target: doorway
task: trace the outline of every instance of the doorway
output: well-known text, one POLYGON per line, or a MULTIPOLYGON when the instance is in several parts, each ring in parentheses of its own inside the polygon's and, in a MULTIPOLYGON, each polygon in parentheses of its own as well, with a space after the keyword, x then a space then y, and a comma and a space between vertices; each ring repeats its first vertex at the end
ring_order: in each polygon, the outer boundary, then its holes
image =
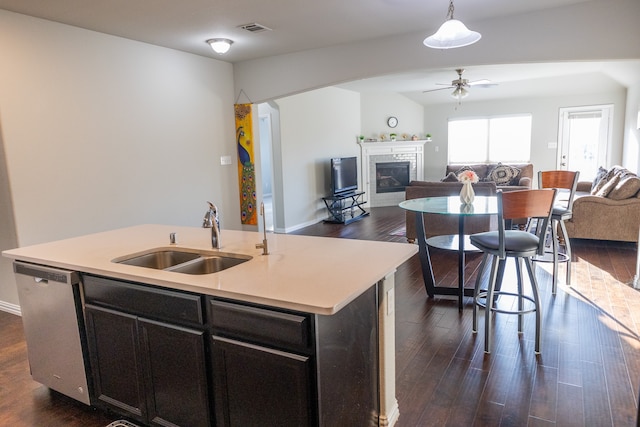
POLYGON ((266 231, 273 232, 274 228, 273 178, 272 153, 272 137, 270 115, 259 115, 259 122, 260 159, 260 172, 262 187, 262 197, 264 205, 264 215, 266 231))
POLYGON ((559 137, 560 145, 558 163, 558 169, 565 170, 580 171, 580 180, 593 180, 600 166, 607 167, 607 155, 611 141, 611 134, 613 114, 613 105, 594 106, 560 108, 559 127, 559 137))

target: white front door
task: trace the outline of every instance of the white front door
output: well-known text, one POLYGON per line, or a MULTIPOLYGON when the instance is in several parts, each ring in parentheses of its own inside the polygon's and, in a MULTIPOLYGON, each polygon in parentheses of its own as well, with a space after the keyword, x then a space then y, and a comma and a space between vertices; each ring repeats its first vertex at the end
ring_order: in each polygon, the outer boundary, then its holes
POLYGON ((581 180, 590 180, 594 178, 600 165, 608 169, 607 160, 608 149, 611 139, 611 124, 613 116, 613 105, 602 105, 598 106, 560 108, 559 133, 560 148, 557 169, 579 171, 581 180))

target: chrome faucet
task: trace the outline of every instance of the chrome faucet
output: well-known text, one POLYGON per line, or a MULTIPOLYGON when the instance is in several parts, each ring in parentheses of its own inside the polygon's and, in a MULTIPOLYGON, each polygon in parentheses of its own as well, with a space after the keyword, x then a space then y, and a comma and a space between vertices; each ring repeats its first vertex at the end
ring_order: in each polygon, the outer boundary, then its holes
POLYGON ((218 211, 216 206, 210 202, 206 202, 209 204, 209 208, 204 217, 203 222, 203 228, 212 228, 211 239, 212 247, 217 249, 221 249, 220 236, 220 228, 218 215, 218 211))
POLYGON ((265 203, 261 202, 260 209, 260 215, 262 216, 263 222, 263 231, 264 235, 262 243, 258 244, 255 245, 257 249, 263 249, 262 255, 269 255, 268 246, 268 244, 266 232, 266 223, 264 211, 264 204, 265 203))

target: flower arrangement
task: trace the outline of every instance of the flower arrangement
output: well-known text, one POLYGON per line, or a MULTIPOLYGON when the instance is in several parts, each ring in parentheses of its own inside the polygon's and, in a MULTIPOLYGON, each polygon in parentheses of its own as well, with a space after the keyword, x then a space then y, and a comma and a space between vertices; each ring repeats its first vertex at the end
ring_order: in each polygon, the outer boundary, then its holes
POLYGON ((464 183, 468 182, 472 183, 476 183, 479 182, 479 178, 477 174, 472 170, 465 170, 458 174, 458 181, 464 183))

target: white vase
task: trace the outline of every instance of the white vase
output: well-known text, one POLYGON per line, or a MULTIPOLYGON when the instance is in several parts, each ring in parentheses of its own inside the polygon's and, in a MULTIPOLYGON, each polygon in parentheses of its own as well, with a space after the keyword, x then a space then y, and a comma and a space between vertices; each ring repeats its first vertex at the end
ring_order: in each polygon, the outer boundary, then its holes
POLYGON ((460 193, 460 199, 463 204, 469 204, 473 203, 473 202, 475 195, 471 182, 464 182, 460 193))

